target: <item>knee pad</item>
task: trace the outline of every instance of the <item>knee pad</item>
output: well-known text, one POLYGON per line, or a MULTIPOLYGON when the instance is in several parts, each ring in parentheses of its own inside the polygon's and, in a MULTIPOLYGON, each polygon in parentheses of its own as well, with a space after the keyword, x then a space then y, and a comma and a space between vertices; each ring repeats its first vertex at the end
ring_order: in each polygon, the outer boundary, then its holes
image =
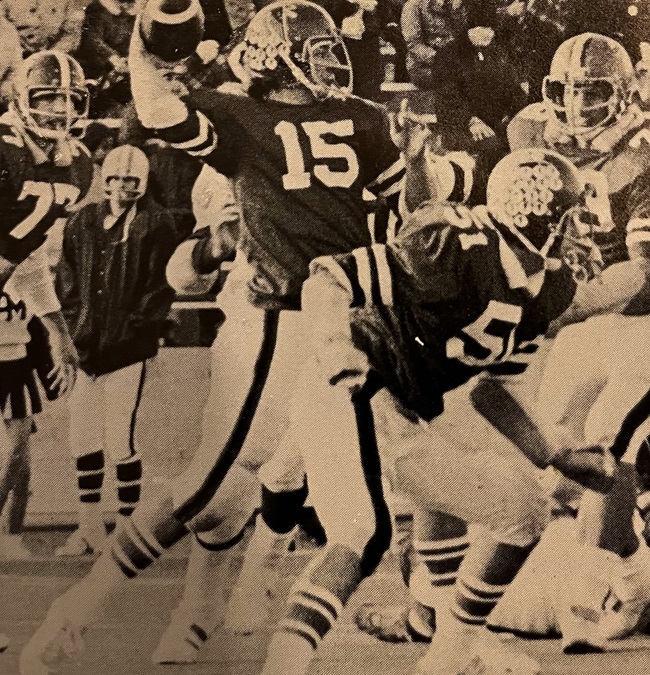
POLYGON ((213 498, 202 512, 190 521, 188 525, 192 532, 200 536, 202 542, 209 542, 213 545, 234 540, 241 533, 251 518, 259 503, 259 484, 254 474, 235 464, 229 472, 213 498))
POLYGON ((524 482, 522 485, 512 485, 512 498, 508 502, 508 509, 500 515, 500 520, 491 531, 496 540, 502 543, 524 548, 535 544, 541 537, 549 521, 550 515, 550 507, 547 499, 540 488, 524 482))
POLYGON ((300 489, 283 492, 275 492, 262 485, 261 500, 261 516, 270 529, 278 534, 287 534, 297 525, 300 519, 302 507, 306 500, 308 492, 306 483, 303 479, 303 484, 300 489))

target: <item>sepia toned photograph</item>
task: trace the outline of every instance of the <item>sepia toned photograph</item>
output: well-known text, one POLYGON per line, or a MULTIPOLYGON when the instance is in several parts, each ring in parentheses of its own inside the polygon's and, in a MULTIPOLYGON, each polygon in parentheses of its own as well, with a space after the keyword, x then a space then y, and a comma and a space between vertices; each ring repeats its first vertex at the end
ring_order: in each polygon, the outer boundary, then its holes
POLYGON ((0 675, 640 675, 650 672, 650 0, 0 0, 0 412, 0 675))

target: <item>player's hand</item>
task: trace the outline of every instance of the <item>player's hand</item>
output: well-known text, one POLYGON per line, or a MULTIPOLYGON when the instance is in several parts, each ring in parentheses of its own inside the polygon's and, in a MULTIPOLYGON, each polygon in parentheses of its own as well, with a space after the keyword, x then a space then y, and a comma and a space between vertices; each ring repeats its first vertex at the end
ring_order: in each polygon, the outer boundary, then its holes
POLYGON ((571 448, 564 449, 553 457, 551 464, 565 476, 586 488, 601 493, 607 493, 612 487, 617 463, 610 450, 598 445, 575 449, 571 448))
POLYGON ((432 136, 432 132, 427 116, 419 115, 410 110, 407 99, 402 99, 398 113, 390 113, 389 117, 391 138, 396 146, 403 154, 406 161, 412 161, 422 156, 432 136))
POLYGON ((57 398, 63 397, 70 393, 75 383, 79 365, 78 353, 69 335, 62 331, 53 330, 52 324, 48 323, 48 337, 53 366, 47 376, 49 388, 57 393, 57 398))
POLYGON ((123 75, 128 74, 129 70, 128 59, 118 55, 114 55, 109 59, 112 66, 115 71, 119 74, 123 75))
POLYGON ((476 142, 495 136, 494 130, 477 117, 471 117, 469 124, 469 130, 473 140, 476 142))
POLYGON ((348 336, 342 334, 329 337, 322 342, 317 353, 317 361, 330 385, 335 386, 341 386, 347 388, 351 394, 357 393, 365 384, 370 370, 370 364, 365 353, 355 347, 348 336))
POLYGON ((214 259, 225 259, 235 251, 240 236, 241 210, 239 206, 235 204, 227 204, 220 211, 219 216, 210 227, 210 240, 211 252, 214 259))

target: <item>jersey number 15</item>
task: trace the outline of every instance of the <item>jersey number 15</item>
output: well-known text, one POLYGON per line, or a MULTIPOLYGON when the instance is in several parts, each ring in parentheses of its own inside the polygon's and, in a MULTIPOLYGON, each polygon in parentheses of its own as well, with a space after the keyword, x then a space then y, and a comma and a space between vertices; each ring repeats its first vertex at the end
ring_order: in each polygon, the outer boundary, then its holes
POLYGON ((298 125, 285 121, 278 122, 273 131, 281 138, 286 158, 287 172, 282 176, 283 186, 286 190, 308 189, 312 183, 312 176, 329 188, 350 188, 359 175, 359 162, 355 151, 349 144, 328 142, 325 137, 347 138, 354 135, 353 121, 349 119, 334 122, 318 121, 304 122, 298 125), (324 162, 315 162, 311 172, 307 171, 305 158, 300 141, 300 129, 306 135, 312 160, 339 160, 342 166, 340 170, 334 170, 324 162))

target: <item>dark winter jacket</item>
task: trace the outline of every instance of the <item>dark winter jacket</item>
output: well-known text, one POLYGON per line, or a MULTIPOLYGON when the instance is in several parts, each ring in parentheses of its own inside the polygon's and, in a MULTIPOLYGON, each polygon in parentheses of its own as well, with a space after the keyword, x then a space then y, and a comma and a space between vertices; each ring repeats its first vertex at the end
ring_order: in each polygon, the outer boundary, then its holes
POLYGON ((90 375, 102 375, 155 356, 174 294, 166 282, 165 269, 176 243, 173 219, 144 197, 134 208, 136 213, 127 212, 107 231, 102 224, 109 211, 107 202, 88 205, 72 216, 65 228, 62 254, 57 276, 57 287, 63 312, 79 355, 82 369, 90 375))

